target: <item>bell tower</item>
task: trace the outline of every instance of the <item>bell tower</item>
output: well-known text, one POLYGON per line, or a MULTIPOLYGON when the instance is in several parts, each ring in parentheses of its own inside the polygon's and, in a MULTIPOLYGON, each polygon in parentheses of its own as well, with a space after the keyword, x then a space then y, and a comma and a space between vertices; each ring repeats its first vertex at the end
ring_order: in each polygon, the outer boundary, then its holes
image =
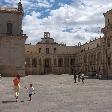
POLYGON ((44 38, 50 38, 50 33, 48 32, 44 32, 44 38))
POLYGON ((12 8, 6 7, 5 9, 1 7, 0 8, 0 73, 4 76, 14 76, 17 72, 23 76, 25 75, 25 53, 24 55, 25 47, 25 42, 27 37, 26 34, 23 33, 22 27, 22 23, 23 11, 24 13, 22 5, 21 0, 20 0, 18 4, 18 7, 16 8, 10 7, 12 8))
POLYGON ((21 0, 20 1, 18 4, 18 11, 23 12, 23 7, 21 1, 21 0))

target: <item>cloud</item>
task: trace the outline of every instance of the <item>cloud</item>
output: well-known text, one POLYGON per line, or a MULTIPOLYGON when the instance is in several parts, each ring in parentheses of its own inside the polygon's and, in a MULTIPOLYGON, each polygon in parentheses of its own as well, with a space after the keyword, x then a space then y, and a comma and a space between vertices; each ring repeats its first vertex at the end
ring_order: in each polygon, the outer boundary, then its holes
MULTIPOLYGON (((30 30, 32 30, 32 36, 31 34, 30 36, 31 32, 29 33, 30 37, 29 39, 30 41, 35 40, 39 41, 39 39, 42 38, 39 36, 41 32, 41 37, 42 35, 44 31, 49 31, 56 41, 60 43, 60 42, 64 42, 68 45, 73 45, 79 41, 83 43, 90 40, 90 39, 98 37, 102 34, 100 34, 100 29, 102 25, 103 27, 104 18, 102 14, 103 13, 101 10, 97 10, 96 12, 95 8, 99 6, 100 8, 100 5, 94 6, 91 8, 91 4, 94 2, 90 2, 89 4, 86 4, 82 7, 78 7, 78 8, 72 5, 68 5, 66 4, 55 10, 51 10, 50 14, 48 17, 41 19, 37 18, 36 19, 34 15, 32 15, 28 18, 29 17, 25 17, 30 21, 34 21, 29 25, 30 30), (32 25, 35 24, 35 27, 32 25), (37 33, 38 39, 36 36, 37 33), (85 10, 84 10, 84 6, 85 8, 86 6, 85 10), (80 10, 78 9, 80 8, 80 10), (39 24, 36 24, 37 23, 39 24)), ((24 26, 24 29, 27 33, 27 31, 24 26)), ((26 21, 25 21, 26 23, 28 22, 26 21)))
MULTIPOLYGON (((27 42, 37 43, 43 36, 43 32, 46 31, 47 31, 51 32, 51 36, 58 42, 64 42, 68 45, 73 45, 79 42, 85 43, 85 42, 90 40, 91 39, 100 37, 100 35, 102 35, 100 31, 103 26, 104 28, 104 22, 105 22, 104 18, 103 13, 112 8, 112 0, 70 0, 72 1, 67 4, 67 2, 54 0, 22 0, 25 12, 25 15, 23 19, 23 27, 24 33, 26 33, 29 37, 27 40, 27 42), (58 1, 58 3, 59 7, 53 8, 53 5, 54 7, 58 1), (48 10, 48 14, 47 12, 48 10), (44 13, 44 17, 43 15, 44 13)), ((4 0, 8 5, 16 7, 19 0, 4 0)))

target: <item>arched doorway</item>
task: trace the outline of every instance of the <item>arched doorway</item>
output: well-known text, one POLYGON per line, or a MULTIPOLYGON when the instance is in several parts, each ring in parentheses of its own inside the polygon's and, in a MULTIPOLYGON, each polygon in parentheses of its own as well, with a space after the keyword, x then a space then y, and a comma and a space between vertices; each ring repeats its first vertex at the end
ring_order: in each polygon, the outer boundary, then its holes
POLYGON ((51 73, 52 72, 51 63, 51 59, 50 58, 46 58, 44 61, 44 73, 47 74, 51 73))

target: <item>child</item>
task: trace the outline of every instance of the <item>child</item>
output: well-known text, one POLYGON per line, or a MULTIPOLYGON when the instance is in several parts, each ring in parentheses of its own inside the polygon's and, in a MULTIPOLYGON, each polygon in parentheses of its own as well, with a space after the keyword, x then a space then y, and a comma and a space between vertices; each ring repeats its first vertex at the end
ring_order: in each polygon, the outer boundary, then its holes
MULTIPOLYGON (((31 85, 30 83, 29 88, 24 87, 28 90, 29 98, 30 98, 29 101, 33 100, 32 99, 32 95, 34 91, 34 88, 32 83, 31 85)), ((35 93, 34 92, 34 94, 35 94, 35 93)))
POLYGON ((82 72, 81 77, 82 82, 84 85, 84 82, 85 78, 83 73, 82 72))

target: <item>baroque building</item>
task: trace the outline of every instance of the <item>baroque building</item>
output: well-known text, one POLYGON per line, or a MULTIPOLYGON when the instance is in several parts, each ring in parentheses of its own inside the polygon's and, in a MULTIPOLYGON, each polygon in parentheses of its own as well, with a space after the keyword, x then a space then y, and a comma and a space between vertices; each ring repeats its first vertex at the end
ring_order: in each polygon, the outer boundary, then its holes
POLYGON ((4 76, 14 76, 17 72, 24 76, 25 74, 25 65, 24 67, 25 57, 24 53, 25 49, 25 42, 27 37, 24 33, 23 35, 22 25, 23 9, 21 2, 21 0, 18 4, 18 8, 9 8, 1 7, 0 10, 0 74, 2 74, 4 76))
POLYGON ((105 36, 93 40, 88 43, 86 43, 82 45, 79 42, 78 46, 67 46, 63 44, 59 44, 55 42, 54 43, 54 39, 50 37, 50 33, 48 32, 44 32, 44 38, 42 38, 42 41, 37 43, 38 44, 34 45, 29 44, 25 45, 25 52, 26 62, 25 60, 26 66, 26 74, 44 74, 55 73, 53 74, 71 73, 73 68, 76 72, 76 73, 83 72, 89 75, 90 74, 93 72, 94 74, 99 73, 108 78, 108 77, 112 76, 112 43, 111 45, 112 37, 112 10, 110 10, 105 13, 104 12, 105 22, 105 27, 101 29, 101 31, 104 35, 105 36))
POLYGON ((78 49, 77 47, 73 46, 67 46, 64 44, 59 44, 55 42, 54 43, 54 39, 50 37, 50 33, 48 32, 44 32, 44 38, 41 38, 41 42, 39 42, 35 45, 28 44, 30 45, 25 45, 25 51, 26 63, 25 61, 26 65, 25 64, 26 68, 26 74, 48 74, 52 73, 56 74, 69 73, 71 72, 71 66, 75 65, 75 56, 76 52, 78 49))

